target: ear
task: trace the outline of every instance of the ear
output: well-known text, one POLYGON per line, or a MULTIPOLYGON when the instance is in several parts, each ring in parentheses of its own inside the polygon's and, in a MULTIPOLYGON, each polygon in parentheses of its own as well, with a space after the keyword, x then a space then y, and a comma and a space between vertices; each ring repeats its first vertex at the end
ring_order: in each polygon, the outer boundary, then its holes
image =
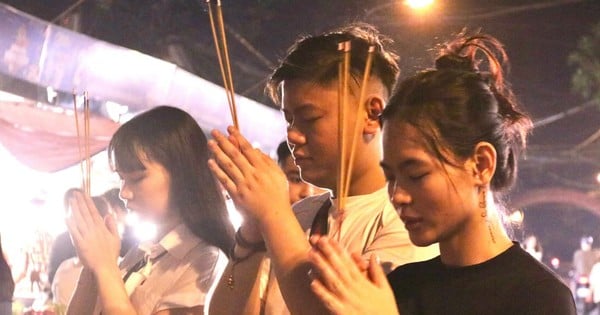
POLYGON ((472 158, 472 172, 474 176, 475 184, 478 186, 485 186, 490 183, 495 172, 496 166, 496 151, 493 145, 488 142, 482 142, 484 141, 478 143, 475 147, 474 152, 472 158))
POLYGON ((363 134, 368 135, 373 135, 380 131, 381 127, 379 118, 383 111, 384 103, 383 99, 377 96, 373 95, 367 98, 365 102, 366 122, 363 130, 363 134))

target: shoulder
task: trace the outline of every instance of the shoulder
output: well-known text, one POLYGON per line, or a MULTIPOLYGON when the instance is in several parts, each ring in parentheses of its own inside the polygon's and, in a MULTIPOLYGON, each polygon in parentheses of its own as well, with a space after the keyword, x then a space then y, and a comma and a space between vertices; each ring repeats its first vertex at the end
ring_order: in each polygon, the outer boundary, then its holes
POLYGON ((177 232, 177 236, 174 241, 169 241, 166 247, 168 254, 159 260, 157 265, 174 276, 179 275, 185 275, 186 277, 211 278, 216 271, 218 261, 220 256, 225 256, 220 249, 212 245, 195 235, 186 227, 179 227, 177 232))
POLYGON ((510 265, 508 265, 514 274, 519 276, 517 278, 527 282, 532 285, 536 285, 542 283, 545 285, 550 285, 556 287, 563 287, 568 290, 567 286, 563 282, 554 271, 542 263, 538 261, 532 256, 519 246, 515 244, 508 252, 506 258, 506 262, 510 261, 510 265))
POLYGON ((307 197, 295 203, 292 207, 294 214, 302 227, 304 229, 310 228, 312 221, 316 215, 319 210, 323 205, 330 197, 330 193, 328 192, 321 194, 307 197))
MULTIPOLYGON (((570 309, 570 306, 574 305, 570 290, 563 280, 560 279, 557 274, 545 265, 538 261, 523 249, 516 243, 504 253, 499 258, 493 265, 496 272, 494 273, 501 279, 496 279, 497 283, 502 283, 515 294, 510 296, 526 296, 527 298, 522 300, 521 309, 527 309, 534 305, 539 308, 543 306, 548 310, 550 305, 559 309, 570 309)), ((515 298, 514 305, 520 304, 515 298)), ((563 314, 561 311, 556 314, 563 314)))
POLYGON ((554 279, 560 281, 552 270, 542 263, 538 261, 530 254, 526 251, 516 242, 514 242, 513 246, 506 251, 503 255, 502 260, 509 264, 512 270, 518 271, 526 274, 529 276, 534 277, 554 279))
POLYGON ((302 199, 293 204, 292 208, 295 214, 298 215, 316 208, 317 210, 326 200, 330 198, 331 194, 328 192, 327 192, 317 195, 310 196, 302 199))
POLYGON ((221 256, 224 256, 219 248, 209 244, 202 240, 199 241, 195 247, 192 248, 189 253, 186 257, 189 261, 192 267, 200 271, 211 271, 215 268, 218 261, 221 256))

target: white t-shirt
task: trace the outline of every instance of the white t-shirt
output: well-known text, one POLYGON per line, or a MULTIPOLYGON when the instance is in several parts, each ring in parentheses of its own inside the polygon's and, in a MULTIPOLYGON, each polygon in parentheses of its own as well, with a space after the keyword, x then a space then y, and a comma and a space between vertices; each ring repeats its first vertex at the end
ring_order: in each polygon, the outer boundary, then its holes
MULTIPOLYGON (((439 250, 437 245, 426 247, 417 247, 411 243, 408 233, 390 201, 385 187, 370 194, 348 197, 346 201, 346 209, 341 226, 341 234, 338 242, 350 252, 360 252, 365 259, 369 259, 372 253, 377 255, 386 273, 398 266, 407 263, 426 260, 439 255, 439 250)), ((283 299, 274 272, 270 268, 270 262, 266 258, 261 267, 261 296, 264 300, 265 314, 269 315, 290 314, 283 299)), ((316 196, 308 197, 294 204, 293 209, 300 224, 305 231, 308 237, 313 220, 318 211, 330 196, 329 192, 316 196)), ((328 223, 330 235, 337 239, 339 227, 339 217, 335 201, 329 211, 328 223)))
MULTIPOLYGON (((126 254, 120 264, 122 275, 144 257, 149 247, 156 252, 166 251, 166 254, 160 256, 152 265, 151 271, 145 280, 133 290, 130 296, 130 300, 138 315, 149 315, 165 309, 180 308, 189 308, 204 305, 208 291, 222 272, 222 259, 226 259, 225 255, 215 246, 210 245, 192 233, 184 224, 180 224, 166 235, 157 243, 144 248, 134 247, 126 254)), ((96 315, 100 309, 96 308, 96 315)))
POLYGON ((51 285, 51 289, 53 297, 52 300, 55 304, 66 306, 69 302, 72 295, 75 289, 83 266, 79 261, 78 257, 73 257, 63 261, 58 267, 51 285))

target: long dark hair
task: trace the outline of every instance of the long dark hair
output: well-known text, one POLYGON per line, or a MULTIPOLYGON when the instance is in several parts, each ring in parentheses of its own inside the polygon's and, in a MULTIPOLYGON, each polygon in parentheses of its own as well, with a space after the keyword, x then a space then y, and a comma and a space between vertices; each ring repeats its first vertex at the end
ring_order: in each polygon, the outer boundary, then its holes
POLYGON ((479 33, 469 36, 463 32, 455 39, 440 47, 439 57, 435 60, 435 69, 426 70, 401 82, 397 87, 382 115, 383 121, 405 122, 413 126, 423 134, 429 147, 439 159, 452 165, 456 165, 458 159, 464 159, 472 154, 477 143, 481 141, 489 142, 495 147, 497 154, 497 167, 490 184, 491 189, 496 195, 505 192, 512 186, 516 178, 518 158, 521 150, 525 148, 526 136, 532 125, 529 117, 520 108, 510 88, 504 80, 503 67, 509 62, 504 49, 498 40, 490 35, 479 33), (480 61, 476 56, 481 53, 485 58, 480 61), (488 71, 480 71, 482 66, 487 66, 488 71))
POLYGON ((229 219, 223 194, 207 164, 209 157, 206 137, 196 121, 186 112, 178 108, 167 106, 159 106, 138 115, 121 126, 113 136, 108 147, 109 160, 111 167, 115 170, 126 172, 136 171, 145 169, 139 157, 142 151, 150 160, 161 164, 169 173, 171 179, 169 204, 178 209, 184 223, 197 236, 226 252, 233 244, 233 228, 229 219))

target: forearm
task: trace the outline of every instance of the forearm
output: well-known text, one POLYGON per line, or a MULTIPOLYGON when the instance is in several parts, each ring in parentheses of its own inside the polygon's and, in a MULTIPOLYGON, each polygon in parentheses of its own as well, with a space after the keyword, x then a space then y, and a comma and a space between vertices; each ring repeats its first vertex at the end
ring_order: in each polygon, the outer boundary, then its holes
POLYGON ((311 247, 302 228, 290 209, 286 211, 279 211, 274 213, 260 222, 261 229, 269 252, 281 291, 287 306, 292 314, 320 314, 327 313, 321 302, 310 289, 310 280, 308 273, 311 268, 308 258, 308 252, 311 247))
POLYGON ((82 271, 74 293, 67 308, 67 315, 93 314, 99 296, 100 306, 103 315, 121 315, 136 314, 125 290, 118 268, 107 270, 95 274, 90 270, 85 267, 82 271))
POLYGON ((137 314, 130 301, 118 268, 116 265, 113 267, 96 271, 95 278, 97 284, 99 297, 103 315, 132 315, 137 314))
POLYGON ((259 314, 261 305, 259 295, 259 273, 261 264, 265 256, 263 252, 246 253, 238 252, 239 257, 245 257, 245 255, 250 255, 249 257, 236 263, 230 261, 217 285, 210 301, 209 310, 209 315, 235 315, 239 314, 250 315, 259 314))
POLYGON ((92 314, 97 300, 97 287, 96 282, 92 273, 89 269, 83 268, 82 270, 74 292, 67 307, 66 315, 92 314))

